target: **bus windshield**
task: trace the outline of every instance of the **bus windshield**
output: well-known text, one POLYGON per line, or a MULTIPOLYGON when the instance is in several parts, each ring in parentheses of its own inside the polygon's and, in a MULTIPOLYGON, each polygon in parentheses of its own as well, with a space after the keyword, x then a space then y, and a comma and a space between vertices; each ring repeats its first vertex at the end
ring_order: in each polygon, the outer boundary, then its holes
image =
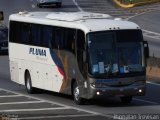
POLYGON ((89 65, 89 73, 93 75, 104 75, 108 76, 111 75, 111 76, 119 74, 127 74, 136 72, 140 72, 144 71, 143 59, 142 54, 142 39, 143 41, 142 32, 139 30, 119 30, 115 31, 109 31, 99 32, 89 33, 87 36, 88 45, 89 65))

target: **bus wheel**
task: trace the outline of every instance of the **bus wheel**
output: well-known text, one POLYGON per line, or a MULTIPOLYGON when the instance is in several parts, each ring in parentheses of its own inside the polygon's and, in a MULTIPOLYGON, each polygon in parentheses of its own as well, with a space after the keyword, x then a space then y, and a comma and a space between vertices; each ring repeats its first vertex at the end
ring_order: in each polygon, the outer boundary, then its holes
POLYGON ((75 103, 79 105, 82 105, 84 103, 84 99, 80 97, 80 92, 79 87, 78 87, 76 82, 74 82, 73 89, 73 98, 75 103))
POLYGON ((32 94, 33 92, 34 94, 34 87, 33 89, 32 84, 30 74, 29 72, 26 72, 25 79, 25 85, 28 93, 32 94))
POLYGON ((132 99, 132 96, 124 96, 126 97, 121 97, 121 102, 124 103, 131 103, 132 99))

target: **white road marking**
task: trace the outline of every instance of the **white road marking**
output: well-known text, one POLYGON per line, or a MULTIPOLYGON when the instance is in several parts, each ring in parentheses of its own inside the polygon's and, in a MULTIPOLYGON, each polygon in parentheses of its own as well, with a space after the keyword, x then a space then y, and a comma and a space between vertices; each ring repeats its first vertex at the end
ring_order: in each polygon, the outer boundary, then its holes
MULTIPOLYGON (((143 35, 147 37, 149 37, 155 39, 160 39, 160 33, 158 33, 151 31, 143 29, 141 30, 144 31, 143 35), (154 35, 151 35, 152 34, 154 35)), ((129 20, 133 18, 144 14, 148 12, 147 11, 145 12, 144 12, 140 14, 135 15, 127 18, 126 20, 129 20)))
POLYGON ((160 39, 160 36, 154 36, 146 34, 143 35, 146 37, 147 37, 155 39, 160 39))
POLYGON ((46 103, 43 101, 27 101, 23 102, 12 102, 0 103, 0 105, 8 105, 19 104, 23 104, 36 103, 46 103))
POLYGON ((85 114, 83 115, 64 115, 50 116, 46 116, 32 117, 20 117, 17 119, 22 120, 20 119, 26 120, 24 119, 28 120, 31 119, 29 120, 36 119, 43 119, 56 118, 61 118, 74 117, 84 117, 95 116, 97 115, 91 114, 85 114))
POLYGON ((4 110, 0 110, 0 113, 7 112, 25 112, 36 111, 40 111, 53 110, 59 110, 66 109, 70 109, 70 106, 69 108, 65 107, 58 107, 54 108, 45 108, 31 109, 14 109, 4 110))
MULTIPOLYGON (((61 107, 58 108, 61 109, 71 109, 84 112, 95 115, 98 115, 110 118, 113 118, 113 116, 100 113, 96 112, 83 109, 71 106, 65 105, 60 103, 47 100, 40 98, 35 97, 27 95, 17 92, 9 90, 8 90, 1 88, 0 89, 1 90, 6 91, 7 92, 21 95, 25 97, 26 97, 40 101, 49 103, 54 104, 61 106, 61 107)), ((56 110, 56 108, 44 108, 40 109, 23 109, 15 110, 17 109, 11 110, 0 110, 0 114, 2 112, 7 112, 22 111, 31 111, 46 110, 56 110)))
POLYGON ((24 95, 2 95, 4 96, 0 96, 0 98, 4 98, 13 97, 19 97, 24 95))
POLYGON ((149 33, 154 34, 160 36, 160 33, 158 33, 150 31, 143 29, 143 31, 149 33))
POLYGON ((76 1, 77 0, 73 0, 73 2, 79 10, 80 11, 84 11, 78 4, 76 1))
POLYGON ((160 84, 147 81, 147 83, 154 85, 160 86, 160 84))
POLYGON ((144 36, 156 39, 160 39, 160 33, 157 33, 155 32, 142 29, 143 33, 144 36))
POLYGON ((86 112, 92 114, 97 114, 103 116, 105 116, 110 117, 107 115, 103 115, 103 114, 92 111, 86 110, 79 108, 74 107, 65 105, 60 103, 47 100, 44 99, 31 96, 16 92, 8 90, 1 88, 0 89, 1 90, 12 93, 21 95, 29 98, 41 101, 49 103, 58 105, 64 107, 77 110, 80 111, 86 112))
POLYGON ((139 99, 133 98, 133 100, 139 101, 147 103, 154 104, 154 105, 159 104, 159 103, 146 100, 139 99))

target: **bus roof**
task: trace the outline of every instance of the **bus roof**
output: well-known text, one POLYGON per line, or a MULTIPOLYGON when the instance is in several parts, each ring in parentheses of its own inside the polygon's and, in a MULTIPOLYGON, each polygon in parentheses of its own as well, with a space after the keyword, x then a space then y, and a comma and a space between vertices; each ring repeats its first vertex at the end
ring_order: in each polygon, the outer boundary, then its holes
POLYGON ((86 32, 85 33, 97 31, 113 30, 128 29, 140 29, 140 27, 136 24, 135 23, 119 19, 115 19, 111 16, 106 14, 95 13, 85 12, 20 12, 16 14, 12 14, 9 19, 15 21, 25 22, 30 23, 50 25, 57 26, 79 29, 80 29, 86 32))

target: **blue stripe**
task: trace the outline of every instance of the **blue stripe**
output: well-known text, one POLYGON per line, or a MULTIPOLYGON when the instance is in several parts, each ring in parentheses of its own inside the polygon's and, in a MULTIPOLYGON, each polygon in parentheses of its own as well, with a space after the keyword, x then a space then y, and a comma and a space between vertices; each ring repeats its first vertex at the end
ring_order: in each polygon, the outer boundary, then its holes
POLYGON ((95 83, 104 83, 115 82, 119 80, 117 79, 100 79, 95 81, 97 82, 95 83))
POLYGON ((63 72, 65 76, 65 74, 63 64, 59 57, 58 56, 54 51, 53 49, 48 49, 50 50, 50 54, 52 59, 58 68, 60 68, 63 72))

